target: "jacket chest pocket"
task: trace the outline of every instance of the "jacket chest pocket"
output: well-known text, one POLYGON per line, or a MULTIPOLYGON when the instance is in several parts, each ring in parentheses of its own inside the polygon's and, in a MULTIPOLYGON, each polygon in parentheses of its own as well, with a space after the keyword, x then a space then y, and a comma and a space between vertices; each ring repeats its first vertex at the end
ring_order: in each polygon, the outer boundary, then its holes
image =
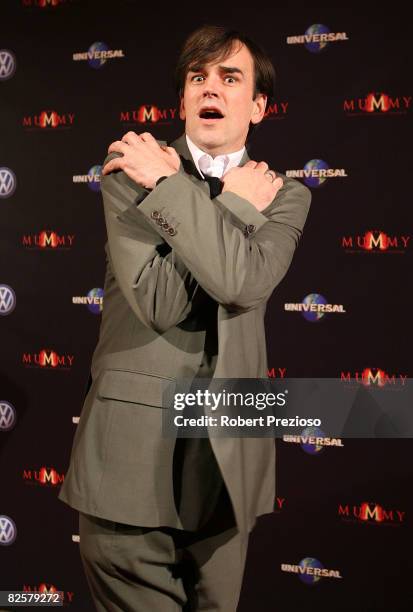
POLYGON ((97 394, 100 398, 109 399, 149 406, 160 408, 168 408, 169 401, 175 389, 176 381, 172 378, 162 376, 155 374, 130 370, 116 369, 106 369, 103 373, 97 387, 97 394))

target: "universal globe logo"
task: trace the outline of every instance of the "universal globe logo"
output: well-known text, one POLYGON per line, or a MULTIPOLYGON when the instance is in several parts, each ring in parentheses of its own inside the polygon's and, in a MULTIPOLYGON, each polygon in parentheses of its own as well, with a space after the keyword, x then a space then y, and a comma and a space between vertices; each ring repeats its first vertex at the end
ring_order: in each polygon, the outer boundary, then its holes
POLYGON ((14 428, 17 419, 15 410, 12 404, 4 400, 0 400, 0 431, 9 431, 14 428))
POLYGON ((17 63, 14 54, 10 50, 4 49, 0 49, 0 80, 7 80, 11 78, 14 74, 16 70, 17 63))
POLYGON ((283 308, 287 311, 294 311, 301 312, 305 319, 310 322, 320 322, 327 313, 346 313, 343 304, 330 304, 323 295, 316 293, 311 293, 304 298, 301 303, 285 303, 283 308))
POLYGON ((13 195, 15 191, 17 186, 17 182, 16 177, 14 173, 10 168, 4 167, 0 167, 0 198, 7 198, 13 195))
POLYGON ((314 585, 318 583, 322 577, 329 578, 335 578, 342 579, 342 577, 339 570, 325 568, 321 562, 317 559, 312 557, 305 557, 297 565, 287 564, 281 564, 281 570, 285 572, 293 573, 297 574, 302 582, 308 585, 314 585))
POLYGON ((287 44, 304 44, 305 48, 312 53, 319 53, 325 49, 328 45, 328 43, 333 42, 348 40, 347 32, 331 32, 329 28, 322 24, 313 24, 306 29, 304 35, 295 35, 287 37, 287 44))
POLYGON ((87 175, 88 179, 87 184, 90 189, 95 192, 100 192, 100 179, 101 175, 102 167, 101 165, 95 165, 90 168, 87 175))
POLYGON ((331 168, 324 160, 318 159, 310 159, 305 165, 303 169, 291 169, 286 171, 287 177, 304 179, 304 183, 309 187, 316 188, 321 187, 325 182, 327 178, 347 177, 347 174, 344 168, 331 168))
POLYGON ((320 428, 316 427, 308 427, 303 430, 301 438, 302 440, 301 447, 306 453, 314 455, 319 453, 323 450, 324 446, 320 444, 321 440, 320 439, 325 437, 325 433, 320 428))
POLYGON ((89 311, 94 314, 101 314, 103 307, 103 300, 104 292, 102 288, 93 288, 88 292, 87 297, 92 301, 89 301, 88 306, 89 311))
POLYGON ((16 296, 14 290, 9 286, 5 284, 0 284, 0 315, 4 316, 10 314, 14 309, 16 305, 16 296))
POLYGON ((89 66, 95 69, 99 69, 105 64, 107 60, 105 56, 105 51, 106 53, 109 49, 107 44, 103 42, 95 42, 89 47, 88 52, 89 58, 88 62, 89 66))
POLYGON ((86 60, 91 68, 95 69, 99 69, 103 67, 108 59, 123 58, 125 57, 124 53, 122 49, 110 49, 106 43, 100 41, 98 42, 94 42, 89 48, 87 52, 78 52, 73 54, 73 60, 76 61, 86 60))
POLYGON ((17 536, 17 529, 15 524, 13 520, 9 517, 5 515, 0 515, 0 545, 11 545, 15 540, 17 536))

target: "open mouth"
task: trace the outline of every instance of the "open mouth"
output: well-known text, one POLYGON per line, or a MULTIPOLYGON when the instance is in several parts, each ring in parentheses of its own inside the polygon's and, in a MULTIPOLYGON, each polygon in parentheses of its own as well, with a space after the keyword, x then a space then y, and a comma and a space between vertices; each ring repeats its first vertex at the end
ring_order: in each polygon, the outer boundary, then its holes
POLYGON ((215 109, 204 109, 199 113, 199 117, 202 119, 219 119, 223 118, 223 115, 219 110, 215 109))

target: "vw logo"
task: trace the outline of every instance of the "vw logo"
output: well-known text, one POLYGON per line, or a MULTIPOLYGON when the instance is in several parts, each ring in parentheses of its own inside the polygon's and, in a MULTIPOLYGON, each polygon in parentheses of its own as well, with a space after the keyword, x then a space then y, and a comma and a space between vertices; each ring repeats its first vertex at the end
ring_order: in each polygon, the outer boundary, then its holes
POLYGON ((7 315, 11 313, 14 309, 16 305, 16 297, 15 293, 11 287, 4 284, 0 284, 0 315, 7 315))
POLYGON ((14 426, 16 422, 16 412, 13 406, 8 402, 4 400, 0 401, 0 431, 7 431, 11 430, 14 426))
POLYGON ((16 59, 14 55, 11 51, 4 49, 0 49, 0 80, 6 80, 10 78, 14 75, 16 68, 16 59))
POLYGON ((12 544, 15 540, 17 535, 17 531, 16 526, 13 520, 9 517, 5 515, 0 515, 0 545, 8 545, 12 544))
POLYGON ((17 184, 16 177, 12 170, 6 167, 0 167, 0 198, 6 198, 11 196, 14 192, 16 188, 17 184))

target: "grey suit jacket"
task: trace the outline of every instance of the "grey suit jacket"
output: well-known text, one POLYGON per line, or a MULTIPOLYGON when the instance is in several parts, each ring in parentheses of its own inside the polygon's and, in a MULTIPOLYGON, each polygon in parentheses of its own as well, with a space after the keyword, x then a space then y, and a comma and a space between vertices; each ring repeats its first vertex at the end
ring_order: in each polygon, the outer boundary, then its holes
MULTIPOLYGON (((104 288, 104 305, 98 343, 94 352, 91 367, 93 382, 86 396, 74 440, 70 464, 58 498, 74 508, 104 518, 134 525, 184 527, 174 504, 172 466, 175 440, 162 436, 162 392, 165 382, 183 377, 208 376, 220 378, 266 378, 267 368, 264 316, 267 300, 286 273, 302 233, 312 194, 303 184, 278 173, 285 181, 274 201, 261 213, 251 203, 229 191, 211 199, 208 184, 198 176, 184 135, 171 144, 181 156, 181 169, 149 192, 134 182, 122 171, 103 176, 101 183, 108 240, 105 246, 107 264, 104 288)), ((258 515, 273 511, 275 492, 275 447, 273 438, 211 438, 211 445, 228 490, 239 530, 251 530, 258 515)), ((241 165, 250 159, 245 152, 241 165)))

